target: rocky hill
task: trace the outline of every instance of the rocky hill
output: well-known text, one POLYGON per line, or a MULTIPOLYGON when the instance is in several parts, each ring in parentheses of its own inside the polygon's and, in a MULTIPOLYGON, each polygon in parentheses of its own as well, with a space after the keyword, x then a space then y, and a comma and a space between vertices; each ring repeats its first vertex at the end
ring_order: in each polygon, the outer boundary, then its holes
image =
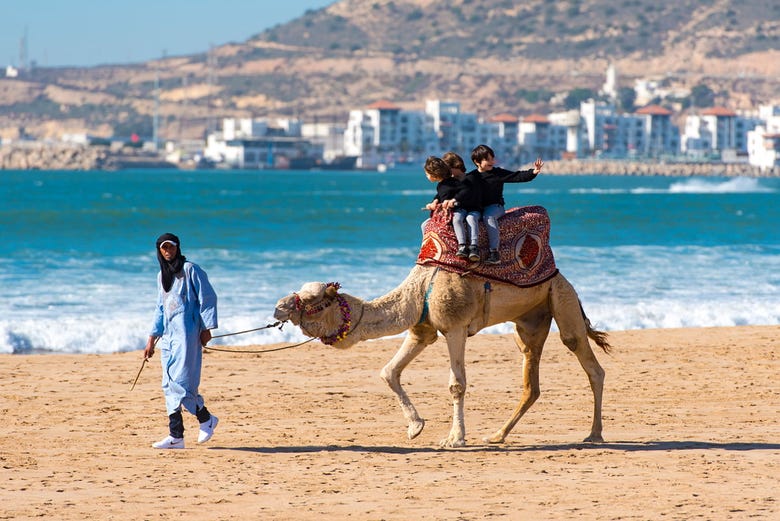
POLYGON ((85 132, 100 136, 151 135, 152 117, 157 109, 161 138, 199 138, 223 116, 301 116, 310 121, 345 121, 349 109, 360 108, 384 97, 405 108, 422 109, 426 98, 459 99, 464 109, 488 117, 505 111, 518 115, 561 109, 565 94, 577 89, 599 92, 609 63, 616 65, 620 86, 631 87, 637 77, 656 80, 672 91, 703 85, 712 90, 715 103, 740 110, 780 99, 780 3, 763 0, 716 0, 661 2, 650 0, 563 0, 557 3, 537 0, 343 0, 258 34, 246 41, 220 46, 192 56, 168 57, 146 63, 82 68, 37 68, 14 78, 0 78, 0 136, 13 139, 23 133, 38 137, 58 137, 65 132, 85 132))

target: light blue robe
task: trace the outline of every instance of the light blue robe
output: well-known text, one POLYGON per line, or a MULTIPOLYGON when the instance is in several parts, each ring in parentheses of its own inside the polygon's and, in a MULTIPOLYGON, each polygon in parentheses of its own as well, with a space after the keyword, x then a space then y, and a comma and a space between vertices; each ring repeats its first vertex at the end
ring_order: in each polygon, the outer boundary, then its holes
POLYGON ((181 271, 176 276, 169 292, 165 292, 162 287, 161 273, 158 273, 158 299, 151 336, 160 337, 156 347, 159 349, 162 368, 162 386, 166 402, 167 414, 172 414, 184 406, 190 413, 195 414, 197 409, 203 407, 204 401, 198 390, 200 381, 202 360, 202 347, 199 335, 203 329, 217 329, 217 296, 209 281, 206 273, 197 265, 186 260, 181 271))

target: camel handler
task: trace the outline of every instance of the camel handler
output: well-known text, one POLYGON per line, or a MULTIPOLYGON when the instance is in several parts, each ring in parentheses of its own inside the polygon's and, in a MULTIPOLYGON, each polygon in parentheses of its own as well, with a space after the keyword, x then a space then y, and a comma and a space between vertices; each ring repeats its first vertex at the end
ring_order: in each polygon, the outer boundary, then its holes
POLYGON ((182 415, 182 406, 197 418, 200 424, 197 443, 205 443, 211 438, 219 420, 206 409, 203 397, 198 392, 202 363, 202 349, 212 338, 210 330, 217 328, 217 297, 205 271, 182 255, 179 237, 170 233, 165 233, 156 240, 156 253, 160 268, 158 276, 158 297, 152 329, 144 351, 144 360, 152 358, 158 345, 162 369, 162 385, 169 422, 169 435, 151 446, 157 449, 184 449, 184 425, 182 415))

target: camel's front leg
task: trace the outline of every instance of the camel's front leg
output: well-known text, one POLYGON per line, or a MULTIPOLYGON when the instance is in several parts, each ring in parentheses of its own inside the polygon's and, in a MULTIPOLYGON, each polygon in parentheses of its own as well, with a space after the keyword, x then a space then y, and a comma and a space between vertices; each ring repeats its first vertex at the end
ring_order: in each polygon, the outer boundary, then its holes
POLYGON ((465 355, 466 329, 461 331, 450 331, 445 335, 448 347, 450 360, 450 369, 449 390, 452 397, 453 407, 453 421, 451 430, 448 436, 439 443, 441 447, 460 447, 465 446, 464 400, 466 389, 465 355))
POLYGON ((428 345, 436 340, 436 331, 421 331, 414 328, 409 332, 400 349, 381 371, 380 375, 387 383, 396 395, 400 406, 408 424, 407 434, 409 439, 413 439, 418 436, 424 427, 425 423, 418 413, 401 384, 400 378, 402 372, 411 361, 428 345))

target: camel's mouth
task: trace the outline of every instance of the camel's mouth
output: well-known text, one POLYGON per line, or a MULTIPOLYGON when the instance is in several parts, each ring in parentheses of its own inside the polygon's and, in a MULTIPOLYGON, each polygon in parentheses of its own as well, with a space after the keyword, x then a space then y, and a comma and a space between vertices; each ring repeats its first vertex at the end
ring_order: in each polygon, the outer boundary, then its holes
POLYGON ((273 315, 275 319, 281 321, 286 322, 288 321, 292 323, 297 326, 298 324, 296 320, 295 321, 289 312, 276 308, 273 315))
POLYGON ((274 312, 274 319, 281 321, 289 321, 297 326, 300 320, 300 314, 295 312, 294 303, 289 303, 281 301, 277 303, 274 312))

